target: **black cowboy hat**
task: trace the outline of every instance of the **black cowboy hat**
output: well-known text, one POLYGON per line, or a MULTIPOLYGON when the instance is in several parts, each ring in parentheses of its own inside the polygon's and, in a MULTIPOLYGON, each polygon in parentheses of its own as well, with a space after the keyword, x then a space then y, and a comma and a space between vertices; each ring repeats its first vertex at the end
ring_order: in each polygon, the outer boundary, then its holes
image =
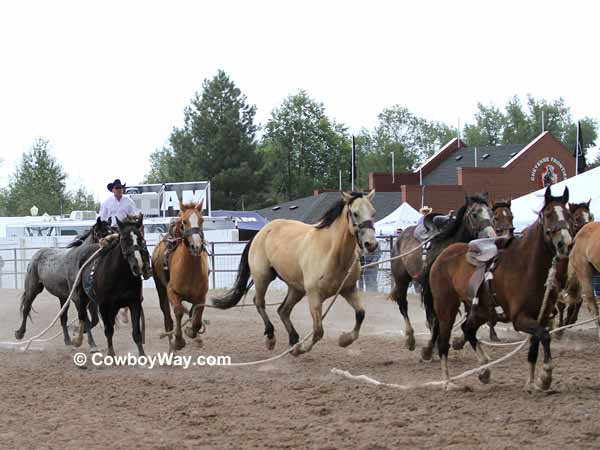
POLYGON ((111 190, 115 187, 123 187, 121 188, 125 189, 126 185, 125 183, 122 184, 120 179, 115 179, 114 182, 110 183, 108 183, 107 188, 111 193, 113 191, 111 190))

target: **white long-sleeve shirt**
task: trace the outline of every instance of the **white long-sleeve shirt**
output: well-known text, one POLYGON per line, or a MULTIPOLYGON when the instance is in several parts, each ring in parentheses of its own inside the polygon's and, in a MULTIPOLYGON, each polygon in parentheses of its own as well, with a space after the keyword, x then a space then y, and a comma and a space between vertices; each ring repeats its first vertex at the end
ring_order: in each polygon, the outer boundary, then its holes
POLYGON ((101 220, 109 221, 111 226, 117 226, 116 218, 123 220, 128 215, 135 215, 137 212, 134 202, 127 196, 123 195, 120 201, 113 195, 103 202, 101 206, 99 215, 100 215, 101 220))

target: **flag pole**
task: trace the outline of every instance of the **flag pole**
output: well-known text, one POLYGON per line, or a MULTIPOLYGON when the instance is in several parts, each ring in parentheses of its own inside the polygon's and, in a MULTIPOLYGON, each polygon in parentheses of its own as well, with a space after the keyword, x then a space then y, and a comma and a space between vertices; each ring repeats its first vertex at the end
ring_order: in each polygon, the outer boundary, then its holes
POLYGON ((578 120, 577 124, 576 143, 575 159, 576 157, 575 172, 575 176, 579 175, 578 174, 579 166, 579 162, 580 144, 579 146, 580 140, 580 124, 578 120))
POLYGON ((354 192, 355 188, 355 138, 353 134, 352 138, 352 142, 351 163, 351 191, 354 192))

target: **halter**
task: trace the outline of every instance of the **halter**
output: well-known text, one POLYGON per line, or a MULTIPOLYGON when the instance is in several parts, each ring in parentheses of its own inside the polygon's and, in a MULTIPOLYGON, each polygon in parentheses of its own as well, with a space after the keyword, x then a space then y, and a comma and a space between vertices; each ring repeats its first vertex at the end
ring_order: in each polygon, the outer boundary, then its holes
MULTIPOLYGON (((504 208, 508 209, 510 213, 512 219, 512 212, 508 203, 501 202, 493 205, 492 210, 494 213, 497 209, 504 208)), ((513 233, 516 227, 512 226, 504 225, 506 226, 498 227, 494 226, 494 229, 498 232, 508 231, 511 233, 513 233)))
POLYGON ((205 240, 203 229, 200 227, 193 227, 188 229, 184 229, 182 223, 182 239, 185 245, 191 253, 190 243, 188 239, 191 235, 197 234, 200 236, 201 242, 201 248, 200 253, 206 251, 205 240))
POLYGON ((131 256, 135 254, 136 251, 139 251, 141 256, 143 265, 140 269, 141 273, 140 275, 147 279, 146 275, 149 275, 149 256, 146 244, 145 238, 141 234, 139 237, 141 240, 141 244, 135 244, 123 249, 123 246, 119 244, 121 248, 121 252, 125 259, 127 259, 131 256))
MULTIPOLYGON (((562 219, 558 220, 554 225, 550 226, 546 226, 544 223, 543 214, 544 209, 538 213, 538 218, 544 229, 544 233, 549 237, 552 237, 552 235, 563 230, 565 230, 570 233, 570 228, 569 224, 566 220, 562 219)), ((567 208, 562 208, 565 209, 567 208)))
POLYGON ((474 204, 471 204, 467 209, 465 213, 466 219, 469 226, 473 232, 478 233, 488 227, 494 228, 490 219, 485 219, 477 226, 476 226, 473 218, 472 218, 470 213, 472 209, 474 204))
POLYGON ((359 231, 363 229, 371 229, 375 231, 374 223, 373 220, 367 220, 357 223, 354 219, 353 213, 351 215, 350 205, 348 205, 348 211, 347 213, 351 223, 352 223, 354 234, 357 244, 361 250, 364 249, 363 245, 359 238, 359 231))

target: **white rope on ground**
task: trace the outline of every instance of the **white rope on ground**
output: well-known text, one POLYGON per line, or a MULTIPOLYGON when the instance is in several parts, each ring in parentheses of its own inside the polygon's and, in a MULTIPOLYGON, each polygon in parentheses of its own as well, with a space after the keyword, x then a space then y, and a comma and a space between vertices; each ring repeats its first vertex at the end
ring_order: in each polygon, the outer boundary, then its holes
MULTIPOLYGON (((231 363, 226 366, 229 367, 240 367, 256 365, 271 362, 279 359, 288 354, 298 346, 299 346, 312 336, 314 332, 310 332, 300 341, 280 354, 266 359, 256 361, 236 363, 231 363)), ((426 244, 433 239, 437 235, 435 235, 422 242, 414 248, 404 253, 388 259, 379 261, 361 266, 361 271, 365 268, 377 265, 400 258, 412 253, 426 244)), ((350 266, 345 277, 341 283, 335 295, 332 299, 321 318, 324 319, 330 310, 338 296, 343 286, 350 275, 355 259, 350 266)))
POLYGON ((61 309, 49 325, 41 332, 26 341, 0 342, 0 346, 16 347, 24 345, 23 352, 28 349, 32 342, 44 342, 48 340, 40 340, 39 338, 45 334, 57 321, 72 301, 72 296, 78 284, 81 273, 83 270, 89 263, 104 247, 100 247, 86 260, 79 270, 69 296, 61 309))

